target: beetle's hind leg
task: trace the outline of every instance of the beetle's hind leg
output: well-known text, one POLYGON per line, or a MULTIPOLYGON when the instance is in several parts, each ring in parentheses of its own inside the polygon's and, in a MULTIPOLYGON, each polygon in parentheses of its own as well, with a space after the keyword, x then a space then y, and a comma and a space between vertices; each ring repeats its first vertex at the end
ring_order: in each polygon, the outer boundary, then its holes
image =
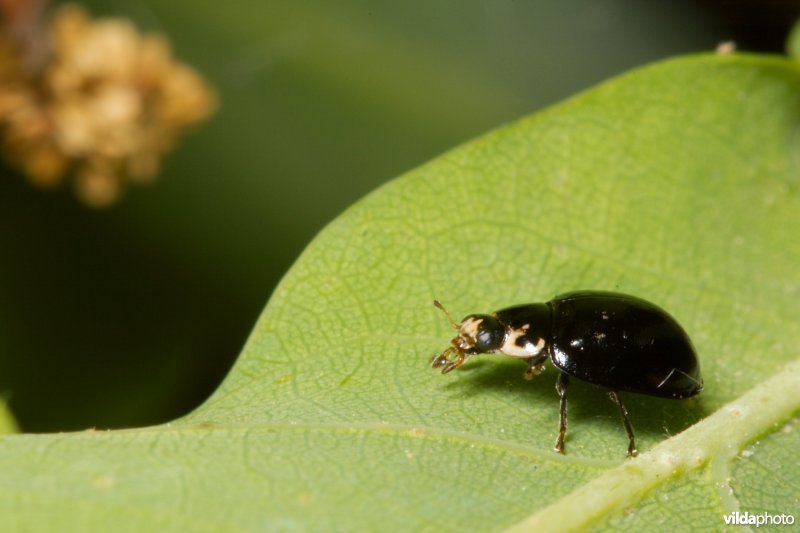
POLYGON ((561 372, 560 373, 555 387, 560 400, 560 419, 559 434, 554 447, 555 451, 564 455, 565 451, 564 442, 567 424, 567 397, 566 393, 569 380, 568 374, 561 372))
POLYGON ((627 455, 629 457, 635 457, 638 453, 635 443, 633 428, 628 418, 628 412, 618 395, 616 391, 610 390, 609 389, 608 394, 610 398, 617 406, 621 415, 623 423, 627 432, 629 439, 629 445, 627 455))

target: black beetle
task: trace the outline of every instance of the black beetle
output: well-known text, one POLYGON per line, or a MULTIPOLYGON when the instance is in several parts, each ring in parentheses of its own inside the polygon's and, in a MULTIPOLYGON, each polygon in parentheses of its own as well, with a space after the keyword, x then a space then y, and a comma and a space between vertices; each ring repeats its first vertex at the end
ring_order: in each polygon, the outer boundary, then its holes
POLYGON ((458 325, 438 301, 434 301, 458 331, 449 348, 432 359, 432 366, 446 373, 461 366, 469 356, 485 353, 497 353, 529 360, 523 377, 530 379, 544 370, 544 364, 548 358, 560 371, 556 386, 560 402, 560 427, 554 450, 564 454, 567 413, 566 391, 570 376, 608 389, 609 398, 617 405, 629 438, 628 457, 637 455, 632 426, 628 418, 628 412, 617 394, 619 390, 666 398, 681 399, 697 395, 703 387, 697 356, 688 336, 677 322, 661 308, 642 299, 624 294, 600 291, 578 291, 560 295, 545 303, 526 304, 507 308, 488 315, 468 315, 458 325))

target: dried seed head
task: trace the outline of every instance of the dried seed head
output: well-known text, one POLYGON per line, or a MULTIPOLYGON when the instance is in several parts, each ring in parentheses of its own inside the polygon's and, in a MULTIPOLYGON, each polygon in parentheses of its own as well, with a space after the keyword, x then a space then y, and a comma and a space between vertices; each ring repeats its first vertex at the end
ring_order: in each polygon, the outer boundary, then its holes
POLYGON ((127 184, 150 182, 159 169, 161 160, 187 128, 207 118, 216 106, 216 98, 209 86, 192 68, 174 61, 168 41, 163 36, 139 34, 130 22, 122 19, 93 20, 80 7, 68 5, 57 10, 44 36, 52 43, 49 56, 39 72, 32 75, 23 68, 23 55, 4 34, 0 34, 0 145, 7 156, 37 185, 56 185, 71 176, 79 198, 91 206, 108 206, 118 199, 127 184))

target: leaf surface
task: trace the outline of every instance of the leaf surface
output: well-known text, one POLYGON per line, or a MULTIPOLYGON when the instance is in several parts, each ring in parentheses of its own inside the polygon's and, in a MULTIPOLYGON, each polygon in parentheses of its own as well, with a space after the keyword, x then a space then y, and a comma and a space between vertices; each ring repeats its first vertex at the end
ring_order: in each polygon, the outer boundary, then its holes
POLYGON ((600 529, 623 525, 721 529, 722 515, 733 510, 787 512, 797 497, 796 423, 790 417, 800 409, 800 393, 785 385, 797 379, 800 284, 800 70, 787 60, 740 55, 679 58, 632 72, 538 114, 509 125, 454 150, 379 189, 341 215, 312 242, 276 290, 230 375, 213 397, 191 415, 166 426, 120 431, 1 437, 0 519, 4 526, 70 529, 319 529, 496 530, 533 520, 551 529, 563 525, 546 513, 565 505, 576 522, 600 529), (646 298, 669 310, 691 335, 700 356, 706 391, 682 402, 625 394, 642 457, 624 461, 627 438, 604 391, 572 381, 567 456, 552 453, 558 418, 552 367, 530 383, 520 378, 525 364, 497 356, 476 357, 460 371, 443 376, 427 367, 430 356, 446 347, 453 330, 430 302, 440 298, 455 315, 484 312, 581 288, 622 291, 646 298), (595 480, 639 476, 656 480, 635 493, 611 493, 598 515, 574 496, 595 480), (763 415, 738 421, 745 430, 725 448, 712 423, 733 408, 701 421, 730 402, 738 407, 763 407, 763 415), (657 477, 664 451, 677 460, 669 475, 657 477), (783 388, 779 399, 762 394, 774 375, 783 388), (693 449, 685 452, 679 446, 690 437, 693 449), (780 464, 781 478, 766 472, 780 464), (678 439, 661 442, 689 427, 678 439))
POLYGON ((4 434, 17 433, 19 430, 16 422, 5 401, 0 400, 0 434, 4 434))

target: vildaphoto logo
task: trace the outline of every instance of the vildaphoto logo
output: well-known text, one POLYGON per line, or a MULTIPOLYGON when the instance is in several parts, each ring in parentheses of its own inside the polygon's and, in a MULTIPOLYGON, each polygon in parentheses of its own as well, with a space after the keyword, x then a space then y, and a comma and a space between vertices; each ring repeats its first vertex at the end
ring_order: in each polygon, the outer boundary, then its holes
POLYGON ((793 515, 761 513, 762 514, 752 514, 748 512, 741 513, 737 511, 723 516, 726 525, 746 525, 750 526, 754 525, 757 527, 764 525, 793 525, 795 522, 795 518, 793 515))

